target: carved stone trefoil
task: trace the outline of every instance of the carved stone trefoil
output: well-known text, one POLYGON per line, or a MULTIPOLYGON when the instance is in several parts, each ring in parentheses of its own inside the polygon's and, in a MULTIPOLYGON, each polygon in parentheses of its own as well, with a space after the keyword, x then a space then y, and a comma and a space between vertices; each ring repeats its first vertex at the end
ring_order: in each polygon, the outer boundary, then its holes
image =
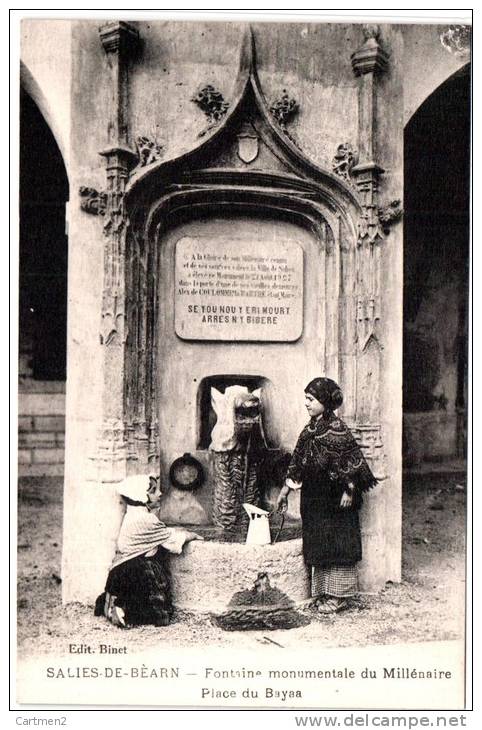
POLYGON ((471 38, 471 27, 467 25, 450 25, 447 30, 440 34, 440 40, 443 47, 449 52, 457 57, 462 58, 468 57, 470 54, 471 38))
POLYGON ((81 209, 86 212, 91 214, 104 216, 107 202, 107 194, 103 191, 99 191, 91 187, 81 186, 79 189, 79 194, 81 199, 80 204, 81 209))
POLYGON ((338 146, 332 162, 332 166, 333 172, 346 181, 351 180, 351 170, 357 162, 357 152, 348 142, 338 145, 338 146))
POLYGON ((191 100, 201 109, 208 119, 209 123, 208 128, 202 131, 199 136, 206 134, 212 127, 216 126, 226 113, 229 107, 229 103, 224 98, 223 94, 212 85, 208 84, 199 90, 199 91, 191 100))
POLYGON ((149 165, 161 159, 163 152, 163 146, 156 141, 150 139, 146 136, 138 136, 136 139, 136 146, 139 157, 139 166, 142 167, 149 165))
POLYGON ((401 206, 401 201, 398 199, 391 202, 378 210, 378 217, 383 230, 385 234, 388 234, 391 225, 401 219, 403 213, 403 209, 401 206))
POLYGON ((299 111, 299 103, 292 97, 290 97, 286 89, 283 89, 281 97, 274 102, 269 109, 271 113, 281 128, 286 133, 288 133, 287 128, 287 124, 290 123, 299 111))

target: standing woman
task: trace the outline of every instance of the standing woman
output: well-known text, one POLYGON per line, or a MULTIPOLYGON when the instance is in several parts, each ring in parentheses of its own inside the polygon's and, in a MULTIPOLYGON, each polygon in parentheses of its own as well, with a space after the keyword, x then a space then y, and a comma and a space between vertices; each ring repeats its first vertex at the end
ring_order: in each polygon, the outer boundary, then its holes
POLYGON ((285 483, 278 497, 277 508, 283 512, 287 507, 287 496, 291 489, 301 489, 300 511, 302 520, 303 550, 305 562, 312 570, 312 596, 317 598, 316 604, 319 612, 329 614, 345 608, 348 599, 357 593, 357 564, 362 558, 359 512, 362 502, 362 494, 372 488, 377 482, 348 427, 334 412, 343 402, 342 392, 337 384, 329 378, 314 378, 305 389, 305 404, 311 420, 301 433, 292 456, 285 483))

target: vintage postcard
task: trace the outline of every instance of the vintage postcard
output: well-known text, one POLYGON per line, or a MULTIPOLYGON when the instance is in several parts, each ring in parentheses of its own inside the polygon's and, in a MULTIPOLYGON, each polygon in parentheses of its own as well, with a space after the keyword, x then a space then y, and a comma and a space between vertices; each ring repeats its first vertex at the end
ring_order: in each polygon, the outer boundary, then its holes
POLYGON ((186 19, 134 13, 99 17, 22 17, 20 31, 18 486, 18 598, 16 700, 20 705, 109 706, 168 708, 466 710, 466 556, 467 461, 470 226, 471 20, 434 22, 308 18, 186 19))

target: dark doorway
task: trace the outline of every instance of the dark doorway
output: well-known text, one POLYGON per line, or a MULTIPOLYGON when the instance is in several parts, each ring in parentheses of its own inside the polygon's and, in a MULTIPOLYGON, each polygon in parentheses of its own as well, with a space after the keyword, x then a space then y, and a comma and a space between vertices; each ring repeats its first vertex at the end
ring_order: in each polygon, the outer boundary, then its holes
POLYGON ((470 67, 466 66, 440 86, 423 104, 410 120, 405 129, 404 228, 404 382, 403 390, 405 457, 413 458, 411 431, 416 423, 417 460, 433 460, 465 456, 466 391, 467 373, 467 311, 469 268, 470 136, 470 67))
POLYGON ((67 271, 66 203, 68 199, 68 180, 61 153, 50 129, 34 101, 25 91, 21 89, 20 104, 20 212, 19 291, 19 331, 20 377, 41 380, 65 380, 66 372, 67 271))

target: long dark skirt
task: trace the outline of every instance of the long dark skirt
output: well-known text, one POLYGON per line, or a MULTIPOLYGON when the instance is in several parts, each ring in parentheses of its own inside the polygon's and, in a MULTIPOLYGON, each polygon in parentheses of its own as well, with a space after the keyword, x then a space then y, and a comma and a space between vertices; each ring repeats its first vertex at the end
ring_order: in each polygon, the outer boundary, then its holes
POLYGON ((161 546, 154 557, 140 556, 127 561, 117 566, 110 571, 106 582, 105 591, 96 601, 95 615, 105 615, 105 606, 109 604, 121 608, 124 614, 124 619, 127 626, 146 625, 165 626, 169 624, 173 614, 168 558, 168 554, 161 546))
POLYGON ((343 508, 339 507, 344 486, 331 482, 324 473, 312 473, 304 479, 301 494, 300 510, 302 519, 303 549, 305 561, 308 565, 324 567, 354 565, 362 559, 362 545, 358 510, 359 502, 351 508, 343 508))

